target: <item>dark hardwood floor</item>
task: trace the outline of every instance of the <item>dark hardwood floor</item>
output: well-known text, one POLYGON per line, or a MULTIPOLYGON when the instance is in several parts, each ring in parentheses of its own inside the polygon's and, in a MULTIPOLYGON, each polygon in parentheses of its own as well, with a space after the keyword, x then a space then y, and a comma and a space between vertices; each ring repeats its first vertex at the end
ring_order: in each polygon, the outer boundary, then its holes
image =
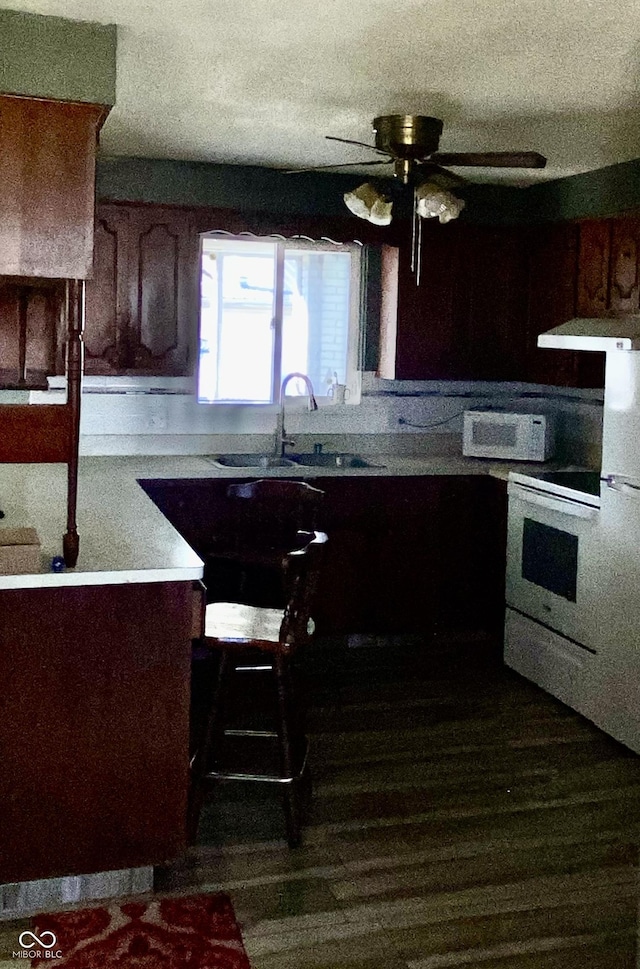
POLYGON ((198 845, 182 860, 157 872, 157 891, 226 890, 232 896, 253 969, 442 969, 459 966, 486 969, 621 969, 637 966, 638 896, 637 860, 640 831, 640 759, 536 687, 503 667, 497 647, 484 641, 399 644, 391 641, 383 648, 348 650, 317 643, 301 669, 307 686, 314 790, 302 847, 292 851, 285 846, 280 805, 272 788, 235 784, 217 789, 205 808, 198 845))

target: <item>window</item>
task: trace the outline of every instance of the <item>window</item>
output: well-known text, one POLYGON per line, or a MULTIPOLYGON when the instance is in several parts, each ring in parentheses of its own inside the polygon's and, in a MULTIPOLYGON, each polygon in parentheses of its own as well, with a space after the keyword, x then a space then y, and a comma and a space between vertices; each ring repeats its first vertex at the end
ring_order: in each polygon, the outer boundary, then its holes
MULTIPOLYGON (((357 399, 360 301, 360 248, 357 244, 341 245, 325 242, 230 236, 213 233, 202 236, 201 253, 200 339, 197 396, 202 403, 230 402, 277 403, 283 376, 296 370, 309 376, 318 397, 327 396, 332 383, 347 384, 352 392, 351 400, 357 399)), ((307 394, 303 382, 290 381, 287 391, 289 395, 307 394)))

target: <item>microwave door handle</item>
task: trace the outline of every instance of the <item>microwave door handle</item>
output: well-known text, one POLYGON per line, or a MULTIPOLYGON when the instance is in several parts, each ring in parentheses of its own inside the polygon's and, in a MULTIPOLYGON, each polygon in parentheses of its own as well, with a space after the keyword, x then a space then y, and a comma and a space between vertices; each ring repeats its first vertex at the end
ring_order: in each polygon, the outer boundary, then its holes
POLYGON ((569 515, 586 519, 598 518, 599 511, 597 507, 582 505, 578 503, 553 496, 544 495, 519 486, 514 486, 511 493, 522 501, 539 507, 569 515))

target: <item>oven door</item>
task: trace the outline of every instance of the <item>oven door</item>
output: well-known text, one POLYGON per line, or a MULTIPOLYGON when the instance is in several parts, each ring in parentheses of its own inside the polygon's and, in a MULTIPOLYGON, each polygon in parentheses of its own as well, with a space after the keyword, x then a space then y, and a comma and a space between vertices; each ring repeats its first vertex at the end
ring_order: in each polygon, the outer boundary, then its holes
POLYGON ((509 482, 509 497, 506 590, 507 605, 577 644, 597 652, 598 633, 597 596, 597 537, 599 521, 599 508, 537 490, 533 487, 509 482))

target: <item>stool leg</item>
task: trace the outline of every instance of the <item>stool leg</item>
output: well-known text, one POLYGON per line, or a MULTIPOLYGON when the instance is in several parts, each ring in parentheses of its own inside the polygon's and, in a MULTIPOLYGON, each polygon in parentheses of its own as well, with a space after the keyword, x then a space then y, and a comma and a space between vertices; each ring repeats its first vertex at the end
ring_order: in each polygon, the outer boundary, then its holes
MULTIPOLYGON (((295 745, 297 740, 295 727, 296 717, 293 708, 293 695, 289 659, 280 655, 275 655, 274 672, 276 680, 278 707, 278 733, 280 748, 281 771, 283 776, 294 777, 297 770, 295 745)), ((300 842, 300 808, 298 796, 298 778, 284 785, 284 806, 288 845, 296 848, 300 842)))
POLYGON ((224 730, 225 701, 227 694, 227 687, 232 668, 231 657, 228 651, 221 651, 216 685, 208 715, 207 722, 203 738, 191 761, 189 783, 187 818, 187 834, 188 844, 192 845, 196 842, 198 826, 204 798, 204 786, 211 752, 220 744, 224 730))

